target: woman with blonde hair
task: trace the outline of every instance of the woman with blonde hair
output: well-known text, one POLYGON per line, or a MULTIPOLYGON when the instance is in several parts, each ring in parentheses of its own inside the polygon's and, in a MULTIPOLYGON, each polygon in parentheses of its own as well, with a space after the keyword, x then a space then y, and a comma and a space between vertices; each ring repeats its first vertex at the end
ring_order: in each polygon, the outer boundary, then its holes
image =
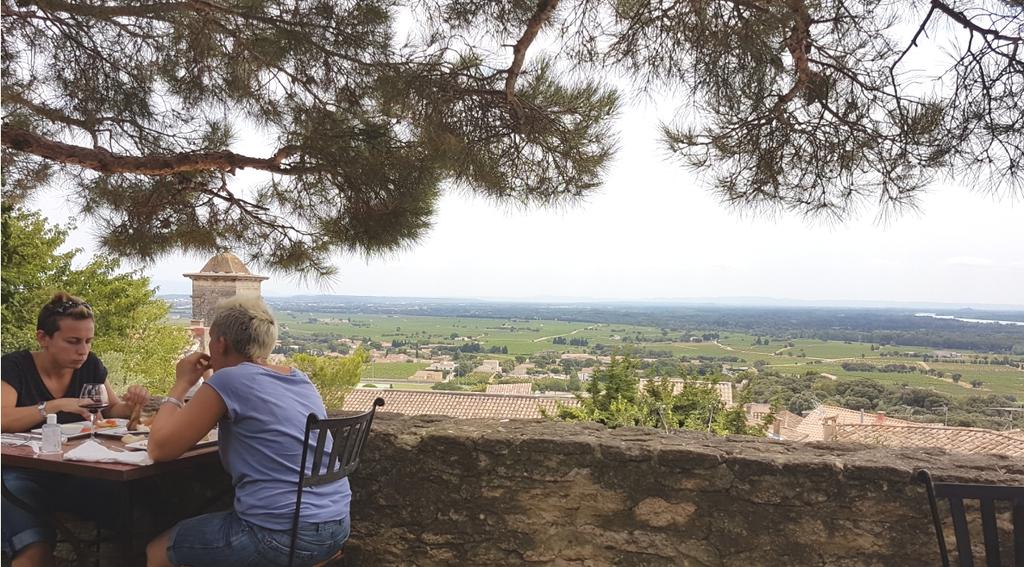
MULTIPOLYGON (((173 460, 188 450, 219 424, 220 456, 235 488, 234 509, 184 520, 149 543, 146 562, 150 567, 175 565, 227 567, 233 565, 288 565, 291 527, 307 415, 313 413, 325 419, 327 409, 311 380, 298 369, 267 363, 277 339, 277 326, 267 306, 260 299, 238 297, 222 301, 215 309, 210 330, 210 355, 198 353, 187 356, 176 366, 176 383, 153 421, 147 450, 155 461, 173 460), (215 371, 186 405, 180 400, 208 369, 215 371)), ((333 556, 348 537, 350 491, 347 478, 333 483, 304 489, 294 565, 315 565, 333 556)))

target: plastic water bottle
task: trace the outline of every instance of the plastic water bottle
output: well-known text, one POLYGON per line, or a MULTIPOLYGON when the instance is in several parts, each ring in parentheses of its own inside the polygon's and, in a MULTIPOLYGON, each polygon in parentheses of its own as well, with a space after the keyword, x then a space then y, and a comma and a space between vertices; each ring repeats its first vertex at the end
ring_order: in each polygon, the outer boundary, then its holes
POLYGON ((62 448, 62 433, 60 425, 57 422, 57 414, 48 414, 46 418, 46 423, 41 427, 42 436, 40 451, 42 453, 60 453, 62 448))

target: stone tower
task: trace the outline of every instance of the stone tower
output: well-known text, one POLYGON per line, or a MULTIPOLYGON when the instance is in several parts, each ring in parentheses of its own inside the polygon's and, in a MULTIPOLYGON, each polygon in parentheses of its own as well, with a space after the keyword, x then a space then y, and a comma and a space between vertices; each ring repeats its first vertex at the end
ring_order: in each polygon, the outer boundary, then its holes
POLYGON ((202 320, 201 326, 209 326, 212 320, 212 311, 216 304, 221 300, 239 295, 261 297, 261 282, 268 277, 252 274, 238 257, 226 251, 213 256, 198 273, 187 273, 182 275, 192 280, 192 320, 202 320))

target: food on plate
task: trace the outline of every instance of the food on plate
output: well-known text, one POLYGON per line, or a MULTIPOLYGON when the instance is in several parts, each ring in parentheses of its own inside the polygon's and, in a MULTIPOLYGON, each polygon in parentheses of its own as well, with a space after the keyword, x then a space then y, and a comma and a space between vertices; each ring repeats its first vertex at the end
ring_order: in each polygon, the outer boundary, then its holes
POLYGON ((132 411, 131 415, 127 424, 127 430, 132 431, 136 430, 139 423, 142 406, 142 404, 135 404, 132 411))
POLYGON ((111 418, 96 421, 95 425, 97 429, 114 428, 120 425, 117 419, 111 418))
POLYGON ((204 436, 198 443, 203 443, 217 441, 218 439, 218 429, 213 429, 204 436))
POLYGON ((126 428, 130 431, 149 431, 149 427, 165 398, 154 396, 142 405, 136 405, 126 428))
POLYGON ((138 442, 146 439, 146 437, 139 435, 127 434, 121 437, 122 443, 127 444, 138 442))

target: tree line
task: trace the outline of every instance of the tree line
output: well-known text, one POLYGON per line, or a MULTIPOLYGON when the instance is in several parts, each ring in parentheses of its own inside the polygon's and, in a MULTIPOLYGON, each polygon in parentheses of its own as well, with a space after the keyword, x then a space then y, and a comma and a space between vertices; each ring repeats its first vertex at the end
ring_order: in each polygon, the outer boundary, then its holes
POLYGON ((930 423, 945 423, 950 426, 977 427, 999 430, 1024 427, 1024 420, 1018 411, 1008 421, 1006 412, 993 408, 1018 407, 1018 400, 1013 396, 996 394, 955 397, 928 389, 883 384, 867 379, 834 380, 818 374, 788 375, 769 371, 751 376, 743 391, 750 401, 768 403, 779 409, 785 409, 797 414, 812 410, 820 404, 833 405, 850 409, 874 412, 885 411, 890 417, 930 423))

